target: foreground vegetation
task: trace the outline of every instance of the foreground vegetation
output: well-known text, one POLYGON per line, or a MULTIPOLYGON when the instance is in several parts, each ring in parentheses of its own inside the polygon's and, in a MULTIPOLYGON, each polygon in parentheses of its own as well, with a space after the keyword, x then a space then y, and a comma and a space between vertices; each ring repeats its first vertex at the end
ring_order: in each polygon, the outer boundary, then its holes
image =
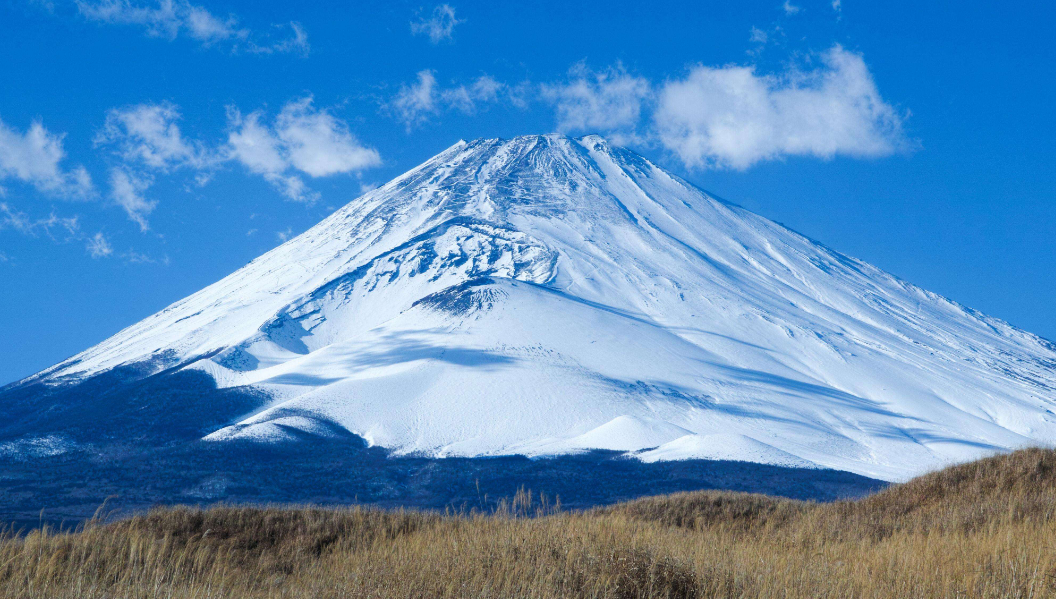
POLYGON ((0 539, 0 595, 7 597, 291 597, 1013 597, 1056 597, 1056 451, 1029 449, 933 473, 860 500, 820 504, 738 493, 698 492, 656 497, 587 512, 563 513, 523 492, 494 515, 386 511, 358 508, 336 510, 259 508, 220 506, 206 510, 171 508, 108 524, 93 521, 74 534, 40 530, 0 539))

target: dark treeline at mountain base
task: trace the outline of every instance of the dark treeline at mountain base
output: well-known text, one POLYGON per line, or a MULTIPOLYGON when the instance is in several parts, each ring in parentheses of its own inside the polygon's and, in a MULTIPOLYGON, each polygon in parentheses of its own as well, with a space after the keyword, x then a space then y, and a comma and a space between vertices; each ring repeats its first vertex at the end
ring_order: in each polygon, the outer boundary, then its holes
POLYGON ((572 509, 602 505, 653 494, 705 489, 731 489, 822 501, 862 495, 884 487, 886 483, 839 471, 786 468, 748 463, 697 460, 648 464, 610 452, 597 451, 584 454, 538 459, 520 457, 464 458, 391 457, 384 449, 364 447, 358 437, 336 440, 316 440, 276 447, 253 444, 217 445, 206 443, 142 452, 114 446, 95 453, 75 452, 18 462, 7 460, 0 467, 0 518, 30 527, 43 523, 72 526, 91 516, 104 501, 116 516, 126 516, 158 504, 206 504, 218 501, 264 503, 362 504, 383 507, 494 509, 499 499, 511 496, 521 487, 531 488, 572 509))
POLYGON ((122 381, 135 379, 135 369, 124 367, 90 379, 81 385, 49 388, 40 384, 8 390, 10 419, 0 429, 16 430, 36 419, 70 444, 54 455, 30 449, 6 455, 0 463, 0 518, 27 526, 75 524, 91 516, 104 501, 120 515, 162 504, 227 501, 260 503, 369 504, 385 507, 454 508, 471 507, 489 509, 499 497, 512 496, 522 485, 561 500, 568 508, 583 508, 655 494, 704 489, 726 489, 824 501, 862 495, 884 487, 883 482, 841 471, 770 466, 751 463, 701 460, 647 463, 621 456, 621 452, 598 451, 540 459, 517 456, 486 458, 435 458, 420 456, 393 456, 385 449, 367 447, 363 439, 335 427, 328 438, 301 433, 296 442, 269 444, 253 442, 214 443, 197 440, 235 415, 258 407, 265 399, 246 388, 218 389, 210 377, 194 370, 159 374, 124 385, 122 381), (85 408, 105 405, 104 419, 85 408))
POLYGON ((370 508, 264 508, 231 506, 159 508, 149 513, 109 523, 90 521, 71 534, 42 529, 0 539, 0 596, 50 598, 153 597, 456 597, 621 598, 670 597, 1056 597, 1056 451, 1032 449, 949 468, 859 499, 822 503, 730 492, 706 491, 660 496, 583 511, 563 511, 524 490, 489 512, 388 511, 370 508))

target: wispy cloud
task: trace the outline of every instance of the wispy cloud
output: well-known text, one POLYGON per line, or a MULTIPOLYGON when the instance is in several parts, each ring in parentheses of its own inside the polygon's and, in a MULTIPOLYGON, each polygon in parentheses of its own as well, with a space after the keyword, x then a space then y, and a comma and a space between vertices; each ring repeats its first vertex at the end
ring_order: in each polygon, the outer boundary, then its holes
POLYGON ((130 220, 138 224, 141 230, 145 232, 149 230, 147 217, 157 205, 156 201, 145 199, 144 193, 154 181, 150 176, 131 173, 122 167, 114 167, 110 172, 111 199, 119 206, 124 209, 130 220))
POLYGON ((113 254, 113 250, 111 245, 102 232, 97 232, 95 235, 89 238, 86 245, 86 249, 91 257, 95 259, 107 257, 113 254))
POLYGON ((76 4, 81 15, 90 20, 110 24, 136 25, 142 27, 149 36, 174 39, 183 33, 207 45, 221 41, 245 39, 250 31, 238 27, 238 21, 234 16, 218 17, 203 7, 181 0, 159 0, 155 2, 138 3, 127 0, 77 0, 76 4))
MULTIPOLYGON (((84 233, 78 216, 60 217, 53 211, 46 217, 32 217, 4 202, 0 202, 0 231, 9 229, 30 237, 46 237, 57 243, 68 244, 74 243, 79 244, 83 243, 86 253, 94 259, 114 256, 130 263, 150 262, 155 263, 160 261, 151 259, 131 249, 124 253, 116 253, 109 239, 101 231, 92 235, 84 233)), ((0 252, 0 262, 7 261, 7 256, 0 252)), ((159 262, 168 263, 168 257, 159 262)))
POLYGON ((448 105, 465 113, 470 114, 476 111, 478 103, 495 102, 506 86, 487 75, 483 75, 469 85, 461 85, 440 91, 441 100, 448 105))
POLYGON ((75 0, 79 13, 89 20, 105 24, 140 26, 148 36, 172 40, 184 35, 207 47, 222 45, 236 51, 242 50, 253 53, 268 53, 287 52, 307 54, 308 50, 307 35, 298 23, 272 26, 272 30, 280 30, 290 27, 290 35, 276 41, 270 31, 267 35, 260 35, 241 25, 239 19, 235 15, 219 16, 202 6, 193 4, 185 0, 157 0, 153 2, 136 2, 132 0, 75 0))
POLYGON ((0 121, 0 181, 12 179, 31 185, 39 191, 54 196, 69 198, 82 198, 90 196, 93 192, 91 179, 87 171, 80 166, 67 170, 61 167, 66 155, 63 146, 64 135, 49 132, 40 121, 34 121, 23 134, 0 121))
POLYGON ((401 86, 400 90, 388 106, 400 121, 404 123, 409 131, 415 126, 425 122, 430 114, 436 112, 436 94, 434 90, 436 86, 436 79, 432 71, 424 70, 417 73, 417 80, 414 84, 401 86))
POLYGON ((308 189, 299 175, 304 174, 314 178, 356 172, 381 164, 381 158, 377 151, 362 144, 351 132, 347 122, 336 117, 327 110, 314 108, 312 96, 288 102, 271 124, 265 124, 262 110, 243 115, 235 106, 228 109, 229 133, 225 153, 227 158, 237 161, 254 173, 262 175, 290 199, 297 201, 313 201, 318 195, 308 189))
POLYGON ((563 132, 576 131, 617 133, 621 137, 635 130, 639 121, 643 106, 652 93, 651 85, 646 79, 631 75, 620 65, 595 73, 579 63, 569 72, 569 81, 552 84, 544 84, 540 86, 542 98, 554 107, 557 118, 557 129, 563 132))
MULTIPOLYGON (((290 53, 299 54, 305 57, 310 53, 310 46, 306 31, 299 22, 291 21, 288 25, 290 32, 286 38, 262 44, 250 41, 248 48, 249 52, 257 54, 275 54, 290 53)), ((282 31, 286 26, 281 25, 272 25, 273 30, 282 31)))
POLYGON ((802 9, 800 6, 794 5, 789 0, 785 0, 782 6, 783 11, 784 10, 785 14, 790 16, 799 13, 802 9))
POLYGON ((97 145, 114 144, 127 162, 138 162, 147 167, 167 171, 182 167, 203 168, 212 160, 200 144, 187 140, 182 134, 178 125, 181 116, 175 105, 164 102, 159 104, 141 104, 108 111, 104 127, 95 140, 97 145))
POLYGON ((659 91, 654 124, 658 140, 690 167, 744 169, 760 161, 797 155, 831 158, 837 155, 871 157, 888 155, 911 146, 903 131, 903 115, 883 99, 862 56, 837 45, 820 55, 821 66, 807 73, 794 68, 777 75, 760 74, 752 66, 693 67, 685 78, 666 81, 659 91))
POLYGON ((157 176, 180 170, 192 171, 195 185, 204 186, 219 169, 232 162, 241 164, 252 173, 260 175, 291 200, 310 202, 319 197, 305 183, 302 175, 316 178, 358 171, 381 164, 377 150, 361 144, 351 132, 347 122, 333 115, 331 111, 314 107, 311 95, 287 103, 275 118, 269 122, 264 111, 258 110, 245 115, 235 106, 227 107, 228 131, 226 140, 210 143, 185 136, 178 125, 181 117, 178 107, 171 103, 143 104, 110 110, 103 127, 95 140, 97 145, 111 148, 119 163, 110 169, 110 196, 144 232, 149 230, 148 216, 158 203, 145 195, 157 176))
POLYGON ((96 146, 111 147, 123 163, 110 169, 110 199, 124 210, 130 219, 144 232, 150 229, 147 217, 156 206, 156 201, 149 200, 144 196, 154 180, 151 172, 167 173, 179 169, 191 169, 208 178, 208 171, 216 167, 219 159, 200 142, 187 139, 177 125, 181 117, 176 105, 164 102, 157 104, 141 104, 108 110, 104 126, 95 139, 96 146))
POLYGON ((0 230, 11 229, 23 234, 34 236, 41 233, 54 239, 57 233, 67 238, 76 238, 80 232, 80 226, 78 217, 59 217, 53 211, 47 218, 34 218, 16 209, 4 202, 0 202, 0 230))
POLYGON ((455 26, 463 22, 455 17, 455 9, 446 3, 435 7, 429 16, 420 18, 410 23, 412 34, 417 35, 427 35, 433 44, 438 44, 443 41, 452 39, 455 26))
POLYGON ((509 87, 488 75, 483 75, 469 83, 446 88, 440 87, 434 74, 431 70, 418 71, 415 83, 402 85, 397 94, 383 107, 407 127, 409 132, 443 110, 452 109, 468 114, 476 112, 481 104, 498 102, 504 95, 508 96, 511 91, 509 87))
MULTIPOLYGON (((908 112, 899 111, 883 98, 862 55, 836 45, 825 51, 804 57, 812 69, 793 65, 778 73, 762 73, 754 65, 694 66, 683 77, 654 82, 630 72, 619 64, 597 72, 577 63, 565 79, 541 84, 522 83, 514 87, 486 76, 466 84, 442 89, 432 71, 420 71, 414 84, 405 85, 384 108, 407 126, 408 132, 444 110, 459 109, 470 112, 480 103, 503 103, 521 107, 530 102, 543 102, 554 108, 555 128, 561 132, 600 132, 620 143, 666 148, 690 168, 745 169, 761 161, 779 160, 789 156, 810 156, 827 159, 837 156, 879 157, 913 149, 917 143, 907 138, 902 126, 908 112)), ((768 36, 764 31, 752 29, 753 40, 761 43, 768 36)))
POLYGON ((169 256, 165 255, 160 258, 155 258, 131 249, 126 252, 120 254, 119 257, 129 264, 157 264, 168 265, 170 262, 169 256))

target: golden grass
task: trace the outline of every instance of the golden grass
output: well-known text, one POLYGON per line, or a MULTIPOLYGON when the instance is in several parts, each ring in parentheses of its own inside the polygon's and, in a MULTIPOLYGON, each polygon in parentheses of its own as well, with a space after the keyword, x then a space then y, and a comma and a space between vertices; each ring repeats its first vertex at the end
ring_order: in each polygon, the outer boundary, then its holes
POLYGON ((939 471, 858 501, 817 504, 740 493, 702 492, 656 497, 582 513, 561 513, 522 494, 496 514, 442 514, 365 509, 263 508, 220 506, 205 510, 171 507, 110 524, 91 523, 76 533, 37 532, 0 539, 0 595, 7 597, 92 598, 341 597, 1056 597, 1056 451, 1032 449, 939 471))

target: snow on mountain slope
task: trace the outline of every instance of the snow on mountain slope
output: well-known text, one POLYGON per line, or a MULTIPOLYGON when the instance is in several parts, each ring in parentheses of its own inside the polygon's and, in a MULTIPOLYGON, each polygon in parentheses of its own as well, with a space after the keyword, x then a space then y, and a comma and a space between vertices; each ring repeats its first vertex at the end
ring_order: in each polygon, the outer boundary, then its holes
POLYGON ((324 221, 227 277, 35 377, 50 385, 69 384, 118 366, 149 361, 154 369, 191 368, 209 373, 223 387, 246 385, 269 392, 272 403, 206 436, 211 441, 245 438, 274 441, 344 429, 396 452, 436 455, 556 454, 596 448, 626 451, 647 461, 702 457, 836 468, 887 480, 899 480, 952 461, 1056 438, 1056 347, 1042 339, 895 278, 738 207, 717 200, 634 154, 596 137, 529 136, 457 144, 410 172, 346 205, 324 221))

